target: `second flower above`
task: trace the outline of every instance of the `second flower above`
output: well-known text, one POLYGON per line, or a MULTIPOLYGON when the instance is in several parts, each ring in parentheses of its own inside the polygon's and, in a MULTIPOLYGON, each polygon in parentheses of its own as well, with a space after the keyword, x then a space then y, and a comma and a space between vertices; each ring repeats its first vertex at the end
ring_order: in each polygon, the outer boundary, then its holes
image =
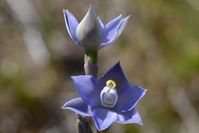
POLYGON ((67 10, 63 10, 64 14, 65 22, 67 30, 72 40, 79 46, 84 48, 85 49, 91 49, 96 51, 97 50, 110 44, 117 39, 125 27, 130 16, 128 16, 124 18, 120 15, 112 20, 108 23, 105 26, 103 23, 100 18, 101 17, 97 17, 94 11, 90 5, 88 12, 79 24, 78 21, 72 13, 67 10))

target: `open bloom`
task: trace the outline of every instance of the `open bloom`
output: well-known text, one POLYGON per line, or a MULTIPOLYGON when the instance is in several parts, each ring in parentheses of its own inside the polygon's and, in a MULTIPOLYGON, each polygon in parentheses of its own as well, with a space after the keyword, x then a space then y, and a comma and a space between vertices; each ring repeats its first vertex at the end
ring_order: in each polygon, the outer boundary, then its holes
POLYGON ((135 106, 138 102, 144 95, 146 93, 146 89, 144 89, 138 86, 133 84, 129 84, 127 80, 119 63, 115 64, 108 72, 98 80, 94 77, 90 75, 74 76, 72 78, 74 82, 76 88, 80 96, 79 98, 75 98, 71 100, 64 104, 63 109, 68 109, 73 111, 83 116, 88 116, 92 118, 98 130, 103 130, 107 128, 114 122, 123 124, 134 123, 141 124, 142 126, 142 121, 140 116, 138 112, 135 108, 135 106))
POLYGON ((75 43, 80 46, 86 49, 92 49, 97 50, 112 43, 115 39, 116 40, 123 30, 126 25, 129 18, 129 16, 125 18, 121 18, 123 17, 120 15, 114 19, 109 22, 108 24, 104 25, 100 18, 96 16, 94 11, 90 5, 88 12, 79 24, 78 21, 72 13, 67 10, 63 10, 64 14, 65 22, 67 30, 70 36, 75 43))

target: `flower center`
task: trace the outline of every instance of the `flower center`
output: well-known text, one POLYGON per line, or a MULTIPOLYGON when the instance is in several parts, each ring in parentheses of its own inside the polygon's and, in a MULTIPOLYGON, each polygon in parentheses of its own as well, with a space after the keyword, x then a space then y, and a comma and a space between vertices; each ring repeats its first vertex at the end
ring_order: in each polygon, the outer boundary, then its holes
POLYGON ((118 98, 118 94, 116 88, 115 89, 116 85, 115 81, 111 80, 108 80, 106 83, 106 85, 102 90, 100 94, 101 102, 103 106, 111 108, 115 106, 117 102, 118 98))

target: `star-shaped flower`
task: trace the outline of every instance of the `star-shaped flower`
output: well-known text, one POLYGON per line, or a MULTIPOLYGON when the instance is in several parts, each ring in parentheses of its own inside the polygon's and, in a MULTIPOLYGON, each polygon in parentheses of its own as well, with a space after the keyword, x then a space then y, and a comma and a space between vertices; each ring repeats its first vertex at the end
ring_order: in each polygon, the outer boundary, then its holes
POLYGON ((107 72, 99 80, 94 77, 90 75, 72 76, 73 81, 78 92, 80 97, 71 100, 64 104, 63 109, 68 109, 73 111, 83 116, 88 116, 92 118, 96 126, 99 131, 104 130, 110 126, 114 122, 124 124, 133 123, 142 124, 141 117, 138 112, 135 108, 135 106, 138 102, 145 94, 147 90, 133 84, 129 84, 125 75, 119 63, 117 63, 107 72))
POLYGON ((72 39, 77 45, 82 47, 85 49, 92 49, 97 50, 110 44, 117 39, 125 27, 129 18, 129 16, 125 18, 121 18, 123 17, 120 15, 114 19, 109 22, 108 24, 104 25, 100 18, 96 16, 94 11, 90 5, 88 12, 79 24, 78 21, 72 13, 67 10, 63 10, 64 14, 65 22, 67 30, 69 34, 72 39))

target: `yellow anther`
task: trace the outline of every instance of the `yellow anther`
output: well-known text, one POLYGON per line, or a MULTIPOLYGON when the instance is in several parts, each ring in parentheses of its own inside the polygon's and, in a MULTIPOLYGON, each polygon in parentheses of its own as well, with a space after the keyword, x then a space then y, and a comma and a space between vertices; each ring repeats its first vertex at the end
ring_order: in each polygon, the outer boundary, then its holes
POLYGON ((106 82, 106 86, 110 87, 111 88, 115 88, 116 86, 116 82, 112 80, 107 80, 106 82))

